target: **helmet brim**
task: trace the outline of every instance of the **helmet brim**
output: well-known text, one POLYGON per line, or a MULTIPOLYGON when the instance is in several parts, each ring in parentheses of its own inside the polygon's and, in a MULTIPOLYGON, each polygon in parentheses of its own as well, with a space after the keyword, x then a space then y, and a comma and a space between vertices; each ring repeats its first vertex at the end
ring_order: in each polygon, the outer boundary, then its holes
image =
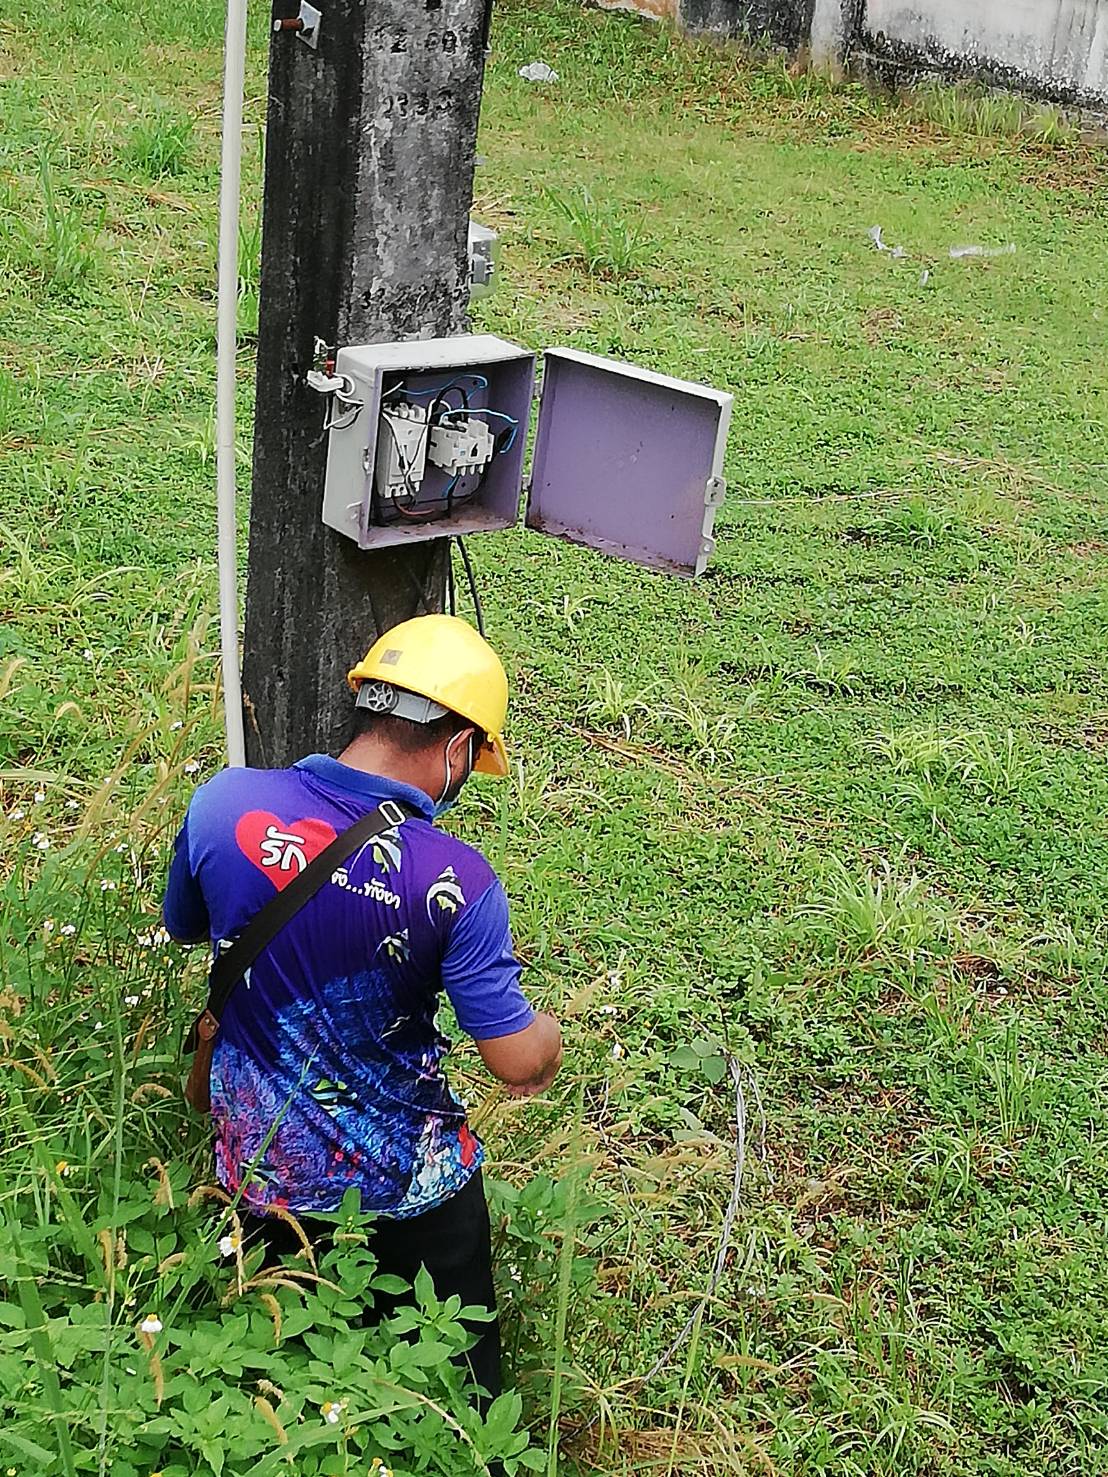
POLYGON ((491 734, 480 750, 474 766, 475 772, 498 777, 506 777, 510 772, 507 750, 502 737, 498 734, 491 734))

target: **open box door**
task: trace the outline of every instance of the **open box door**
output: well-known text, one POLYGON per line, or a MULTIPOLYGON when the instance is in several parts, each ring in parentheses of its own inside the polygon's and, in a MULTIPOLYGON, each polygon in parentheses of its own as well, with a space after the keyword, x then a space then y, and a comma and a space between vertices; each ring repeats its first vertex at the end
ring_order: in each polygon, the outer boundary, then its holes
POLYGON ((714 546, 712 530, 716 510, 724 496, 722 465, 733 396, 699 384, 678 380, 603 357, 569 349, 546 350, 526 520, 528 527, 638 563, 691 577, 702 573, 714 546))

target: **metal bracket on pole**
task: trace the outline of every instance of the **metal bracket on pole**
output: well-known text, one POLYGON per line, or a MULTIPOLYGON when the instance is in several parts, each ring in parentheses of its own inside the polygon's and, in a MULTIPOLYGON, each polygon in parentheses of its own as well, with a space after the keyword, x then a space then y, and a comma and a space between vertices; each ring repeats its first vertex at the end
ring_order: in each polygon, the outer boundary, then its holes
POLYGON ((291 32, 313 49, 317 49, 322 17, 322 12, 306 0, 302 0, 297 17, 273 20, 273 29, 274 33, 291 32))

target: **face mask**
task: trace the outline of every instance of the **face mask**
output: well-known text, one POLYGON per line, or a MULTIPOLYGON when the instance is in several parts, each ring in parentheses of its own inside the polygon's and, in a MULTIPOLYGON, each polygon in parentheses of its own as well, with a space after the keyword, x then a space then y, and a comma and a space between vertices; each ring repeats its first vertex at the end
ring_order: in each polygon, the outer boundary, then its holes
POLYGON ((467 758, 466 767, 458 779, 451 780, 451 752, 457 741, 457 736, 448 743, 444 752, 444 783, 442 791, 434 804, 434 818, 440 818, 453 808, 464 785, 472 772, 475 761, 474 742, 475 736, 471 730, 467 740, 467 758))

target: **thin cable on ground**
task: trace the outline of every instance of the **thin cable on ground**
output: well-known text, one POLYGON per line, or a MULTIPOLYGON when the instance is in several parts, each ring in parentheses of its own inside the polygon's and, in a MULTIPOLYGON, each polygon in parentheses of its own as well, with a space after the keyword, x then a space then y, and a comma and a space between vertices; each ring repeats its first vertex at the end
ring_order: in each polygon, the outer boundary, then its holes
MULTIPOLYGON (((690 1336, 705 1307, 714 1296, 722 1276, 730 1244, 732 1231, 740 1202, 745 1168, 747 1143, 747 1105, 743 1082, 743 1068, 734 1057, 727 1055, 727 1065, 735 1091, 735 1162, 731 1194, 725 1212, 715 1258, 702 1298, 672 1341, 643 1375, 633 1382, 638 1386, 648 1384, 668 1365, 690 1336)), ((760 1094, 751 1074, 751 1082, 760 1108, 760 1094)), ((764 1115, 759 1114, 762 1122, 761 1139, 764 1146, 764 1115)))
MULTIPOLYGON (((706 1286, 696 1305, 676 1335, 643 1375, 627 1380, 622 1388, 640 1389, 655 1379, 672 1361, 688 1340, 704 1310, 714 1297, 722 1278, 735 1221, 741 1201, 747 1151, 747 1098, 744 1086, 744 1075, 755 1103, 759 1122, 758 1136, 759 1156, 764 1163, 766 1148, 766 1124, 761 1092, 753 1072, 728 1053, 726 1059, 729 1074, 735 1090, 734 1124, 735 1140, 735 1160, 731 1193, 724 1214, 718 1245, 706 1286)), ((598 1412, 572 1431, 567 1439, 575 1439, 593 1427, 601 1417, 598 1412)))

